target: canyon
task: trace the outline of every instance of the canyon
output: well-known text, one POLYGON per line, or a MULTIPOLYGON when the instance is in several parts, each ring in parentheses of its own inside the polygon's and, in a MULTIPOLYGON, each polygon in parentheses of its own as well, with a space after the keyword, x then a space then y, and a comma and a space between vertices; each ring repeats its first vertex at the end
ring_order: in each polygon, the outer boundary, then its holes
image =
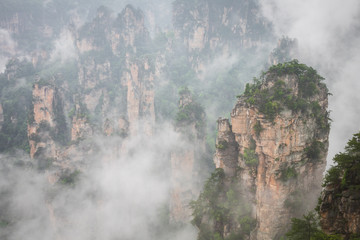
MULTIPOLYGON (((154 174, 168 184, 155 206, 151 210, 165 209, 162 217, 154 220, 149 216, 147 228, 163 237, 168 228, 176 232, 192 223, 196 229, 199 239, 238 239, 263 240, 282 239, 290 228, 292 218, 298 218, 315 207, 321 191, 329 144, 330 121, 328 107, 329 91, 317 71, 294 59, 299 53, 297 40, 284 37, 276 43, 271 23, 263 16, 258 2, 251 0, 217 2, 210 0, 195 1, 177 0, 172 3, 172 26, 162 30, 154 23, 155 9, 142 9, 126 4, 120 13, 115 13, 108 7, 100 6, 80 25, 80 12, 59 10, 52 20, 50 8, 44 8, 40 19, 32 10, 27 12, 17 10, 0 17, 0 27, 15 39, 18 45, 17 53, 7 44, 0 44, 1 50, 9 60, 0 78, 1 85, 0 116, 0 152, 10 154, 21 149, 29 158, 30 168, 46 176, 47 184, 60 192, 61 187, 75 188, 84 184, 81 175, 88 176, 98 164, 120 164, 118 171, 139 155, 155 145, 160 149, 145 166, 144 174, 154 174), (53 43, 66 29, 75 58, 54 60, 52 52, 56 50, 53 43), (263 70, 261 76, 249 84, 249 79, 263 70), (169 131, 168 139, 162 138, 163 131, 169 131), (161 221, 159 229, 153 227, 161 221)), ((350 190, 342 193, 342 199, 332 197, 340 191, 330 186, 323 189, 322 226, 330 233, 346 228, 346 233, 359 232, 358 193, 350 190), (343 227, 344 219, 350 223, 343 227), (332 219, 334 213, 338 219, 332 219)), ((72 222, 64 217, 54 198, 45 202, 58 239, 66 239, 65 230, 72 222)), ((109 199, 89 190, 95 209, 101 209, 109 199)), ((142 188, 131 178, 137 191, 142 188)), ((0 220, 9 216, 0 212, 0 220)), ((133 232, 126 236, 133 240, 133 232)))

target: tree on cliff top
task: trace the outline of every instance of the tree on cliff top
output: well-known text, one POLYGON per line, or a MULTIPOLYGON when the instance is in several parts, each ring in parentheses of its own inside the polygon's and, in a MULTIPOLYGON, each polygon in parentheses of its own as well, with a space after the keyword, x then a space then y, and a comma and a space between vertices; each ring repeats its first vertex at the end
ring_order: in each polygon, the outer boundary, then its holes
POLYGON ((359 176, 360 168, 360 132, 353 135, 353 138, 349 140, 345 148, 345 152, 336 155, 333 160, 336 165, 331 167, 328 171, 325 177, 323 186, 334 185, 340 186, 343 189, 355 189, 360 190, 360 174, 359 176))

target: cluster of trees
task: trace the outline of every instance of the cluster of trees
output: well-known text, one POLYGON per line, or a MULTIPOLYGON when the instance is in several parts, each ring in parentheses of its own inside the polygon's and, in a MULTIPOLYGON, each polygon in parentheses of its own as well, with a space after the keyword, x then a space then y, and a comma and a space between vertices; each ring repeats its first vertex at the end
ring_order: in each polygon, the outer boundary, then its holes
POLYGON ((267 72, 263 73, 260 79, 254 78, 253 84, 247 83, 245 89, 244 94, 237 97, 245 97, 245 101, 249 104, 257 106, 260 112, 264 114, 268 120, 273 121, 280 112, 285 109, 289 109, 296 113, 303 113, 315 118, 319 128, 325 131, 329 130, 330 125, 329 122, 330 120, 328 112, 322 110, 318 102, 310 99, 313 96, 323 90, 328 95, 328 91, 326 85, 321 82, 324 78, 317 74, 316 70, 303 64, 301 64, 296 60, 289 61, 291 62, 280 63, 269 68, 267 72), (284 86, 287 84, 280 78, 287 75, 292 75, 296 77, 298 88, 298 92, 296 95, 293 90, 284 86), (274 81, 273 87, 268 88, 261 88, 266 79, 268 81, 274 81))
POLYGON ((226 177, 223 169, 219 168, 214 171, 206 182, 202 191, 198 199, 190 203, 190 205, 193 210, 193 217, 192 224, 196 226, 199 230, 198 236, 198 240, 228 240, 243 239, 244 237, 249 235, 256 225, 256 220, 251 217, 251 210, 250 203, 240 194, 239 181, 236 176, 230 179, 226 177), (226 226, 230 233, 224 234, 224 228, 226 226))
MULTIPOLYGON (((345 148, 345 152, 342 152, 336 155, 333 160, 335 164, 328 170, 324 179, 323 187, 331 186, 337 188, 341 192, 349 189, 357 191, 360 190, 360 178, 359 174, 360 170, 360 132, 353 135, 353 138, 349 140, 345 148)), ((301 219, 293 218, 292 221, 292 225, 290 230, 286 235, 286 239, 293 240, 339 240, 344 239, 340 234, 336 234, 326 235, 321 229, 318 216, 316 212, 310 212, 301 219)), ((344 237, 346 239, 359 240, 360 236, 353 234, 344 237)), ((320 206, 322 203, 320 198, 319 205, 316 210, 319 211, 320 206)), ((337 198, 342 196, 333 196, 337 198)))

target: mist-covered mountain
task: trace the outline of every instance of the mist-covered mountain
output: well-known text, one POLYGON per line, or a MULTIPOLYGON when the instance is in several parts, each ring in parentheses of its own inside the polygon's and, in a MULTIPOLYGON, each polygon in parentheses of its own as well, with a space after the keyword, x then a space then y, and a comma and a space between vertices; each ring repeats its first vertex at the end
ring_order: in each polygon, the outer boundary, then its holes
MULTIPOLYGON (((297 15, 293 5, 279 1, 266 2, 254 0, 144 1, 117 1, 1 0, 0 5, 0 159, 1 168, 0 235, 3 239, 234 239, 299 239, 286 234, 294 226, 291 219, 301 217, 316 206, 327 163, 345 142, 344 132, 356 133, 358 115, 356 101, 359 97, 353 91, 357 83, 348 91, 338 83, 349 84, 354 74, 352 61, 344 60, 346 55, 355 61, 359 56, 356 41, 360 36, 355 18, 360 11, 349 11, 359 4, 345 5, 343 15, 338 12, 335 16, 348 16, 337 25, 347 28, 337 35, 348 38, 340 43, 354 51, 329 48, 338 42, 325 42, 321 48, 318 38, 311 41, 302 34, 312 27, 302 28, 307 17, 297 15), (281 15, 288 8, 288 27, 284 26, 281 15)), ((328 185, 322 194, 321 225, 328 234, 339 234, 347 239, 360 233, 357 227, 348 227, 346 231, 339 231, 339 222, 348 220, 348 209, 357 209, 356 204, 342 202, 341 209, 330 194, 357 195, 347 188, 333 190, 328 185), (332 219, 335 211, 337 220, 332 219)), ((351 171, 344 170, 336 176, 351 181, 357 177, 346 177, 351 171)), ((332 38, 333 27, 317 27, 332 38)), ((333 9, 336 3, 330 2, 324 10, 333 9)), ((355 214, 349 221, 354 224, 360 216, 355 214)), ((299 12, 307 8, 298 3, 299 12)))

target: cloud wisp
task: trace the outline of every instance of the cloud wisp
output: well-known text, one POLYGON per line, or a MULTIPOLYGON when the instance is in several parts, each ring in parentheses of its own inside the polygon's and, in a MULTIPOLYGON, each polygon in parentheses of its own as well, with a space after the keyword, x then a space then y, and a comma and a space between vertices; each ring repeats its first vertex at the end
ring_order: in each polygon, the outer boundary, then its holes
MULTIPOLYGON (((169 154, 172 149, 182 144, 178 134, 167 124, 154 137, 139 136, 131 138, 125 142, 119 138, 97 138, 94 142, 98 149, 97 154, 82 161, 82 170, 75 185, 58 184, 50 185, 47 177, 54 173, 50 171, 40 174, 30 168, 23 167, 19 168, 12 165, 6 156, 1 156, 1 171, 12 174, 1 174, 1 190, 7 194, 4 198, 3 204, 7 203, 8 215, 10 217, 8 239, 71 239, 75 240, 96 239, 154 239, 157 235, 160 239, 166 235, 173 234, 171 239, 194 239, 195 231, 191 227, 177 233, 167 233, 158 227, 163 227, 160 223, 167 222, 166 215, 160 213, 167 208, 170 184, 167 173, 169 166, 169 154), (120 154, 119 148, 125 144, 127 150, 120 154)), ((23 157, 23 162, 30 163, 34 160, 27 160, 23 157)))

